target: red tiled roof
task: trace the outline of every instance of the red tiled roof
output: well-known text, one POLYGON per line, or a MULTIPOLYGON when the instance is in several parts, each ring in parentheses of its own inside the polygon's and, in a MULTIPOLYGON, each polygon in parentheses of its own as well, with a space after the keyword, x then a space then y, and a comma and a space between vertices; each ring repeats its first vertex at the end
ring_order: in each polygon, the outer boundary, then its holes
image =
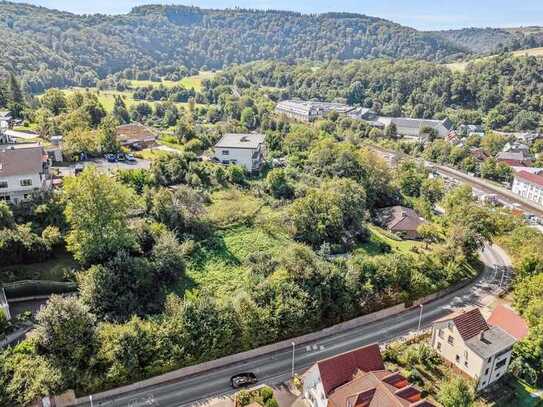
POLYGON ((521 316, 520 316, 511 309, 502 305, 498 305, 492 313, 488 321, 489 325, 497 326, 501 328, 515 338, 515 339, 520 340, 528 335, 528 326, 521 316))
POLYGON ((536 185, 543 186, 543 176, 538 175, 530 173, 526 171, 521 171, 516 174, 516 177, 520 178, 529 182, 536 185))
POLYGON ((490 329, 479 309, 478 307, 452 318, 455 325, 461 336, 465 341, 476 336, 481 332, 490 329))
POLYGON ((320 373, 321 379, 326 395, 336 388, 352 380, 356 372, 360 370, 366 372, 380 370, 384 370, 384 365, 378 344, 374 344, 368 346, 359 348, 353 351, 345 353, 317 362, 320 373))

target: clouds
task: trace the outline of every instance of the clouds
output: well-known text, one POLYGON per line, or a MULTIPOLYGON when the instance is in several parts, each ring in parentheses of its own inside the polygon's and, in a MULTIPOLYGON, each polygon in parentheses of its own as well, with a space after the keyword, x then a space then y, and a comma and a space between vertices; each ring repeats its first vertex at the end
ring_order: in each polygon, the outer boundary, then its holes
POLYGON ((426 30, 471 27, 511 27, 543 24, 543 0, 524 0, 520 1, 504 0, 457 0, 453 2, 430 0, 337 0, 333 2, 329 0, 93 0, 14 0, 77 13, 103 13, 112 14, 125 13, 135 6, 152 3, 193 5, 208 8, 230 8, 234 7, 268 9, 280 9, 314 13, 334 11, 344 11, 355 12, 388 19, 404 25, 426 30))

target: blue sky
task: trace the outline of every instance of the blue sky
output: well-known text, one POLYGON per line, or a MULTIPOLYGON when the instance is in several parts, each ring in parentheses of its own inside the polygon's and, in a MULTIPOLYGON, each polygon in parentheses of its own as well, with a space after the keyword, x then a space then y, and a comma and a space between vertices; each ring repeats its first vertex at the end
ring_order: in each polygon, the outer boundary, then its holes
POLYGON ((244 8, 251 8, 293 10, 309 13, 332 11, 351 11, 389 19, 405 25, 421 29, 442 29, 468 27, 505 27, 535 25, 543 25, 543 0, 524 0, 510 1, 500 0, 334 0, 207 0, 41 0, 18 1, 79 13, 94 13, 98 12, 112 14, 128 12, 135 5, 154 3, 195 5, 206 8, 230 8, 236 6, 244 8))

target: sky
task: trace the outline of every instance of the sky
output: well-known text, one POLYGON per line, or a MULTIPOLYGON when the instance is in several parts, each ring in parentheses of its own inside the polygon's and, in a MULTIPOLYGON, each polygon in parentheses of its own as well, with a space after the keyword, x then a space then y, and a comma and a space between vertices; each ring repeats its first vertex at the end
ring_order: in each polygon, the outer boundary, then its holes
POLYGON ((268 9, 292 10, 307 13, 318 13, 332 11, 342 11, 355 12, 388 19, 404 25, 424 30, 450 29, 468 27, 511 27, 535 25, 543 25, 543 0, 394 0, 231 0, 71 0, 14 0, 21 2, 82 14, 87 13, 99 13, 114 14, 125 13, 135 6, 145 4, 180 4, 197 6, 205 8, 230 8, 234 7, 268 9))

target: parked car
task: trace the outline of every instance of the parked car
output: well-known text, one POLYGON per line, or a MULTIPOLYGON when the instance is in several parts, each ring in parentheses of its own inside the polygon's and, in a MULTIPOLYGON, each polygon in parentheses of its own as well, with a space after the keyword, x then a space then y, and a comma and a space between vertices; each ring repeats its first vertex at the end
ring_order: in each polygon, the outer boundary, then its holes
POLYGON ((117 159, 116 155, 112 154, 106 154, 105 157, 107 161, 113 163, 117 161, 117 159))
POLYGON ((130 162, 135 162, 137 161, 133 154, 126 154, 126 160, 130 162))
POLYGON ((130 147, 132 150, 139 151, 143 149, 142 145, 141 145, 137 143, 133 143, 130 147))
POLYGON ((126 155, 123 153, 117 153, 116 158, 119 161, 126 161, 126 155))
POLYGON ((255 374, 251 372, 247 372, 249 373, 241 373, 231 377, 230 382, 231 380, 231 386, 234 388, 238 388, 248 386, 256 383, 257 379, 255 374))
POLYGON ((74 170, 75 175, 79 175, 84 169, 84 166, 81 164, 76 164, 74 170))

